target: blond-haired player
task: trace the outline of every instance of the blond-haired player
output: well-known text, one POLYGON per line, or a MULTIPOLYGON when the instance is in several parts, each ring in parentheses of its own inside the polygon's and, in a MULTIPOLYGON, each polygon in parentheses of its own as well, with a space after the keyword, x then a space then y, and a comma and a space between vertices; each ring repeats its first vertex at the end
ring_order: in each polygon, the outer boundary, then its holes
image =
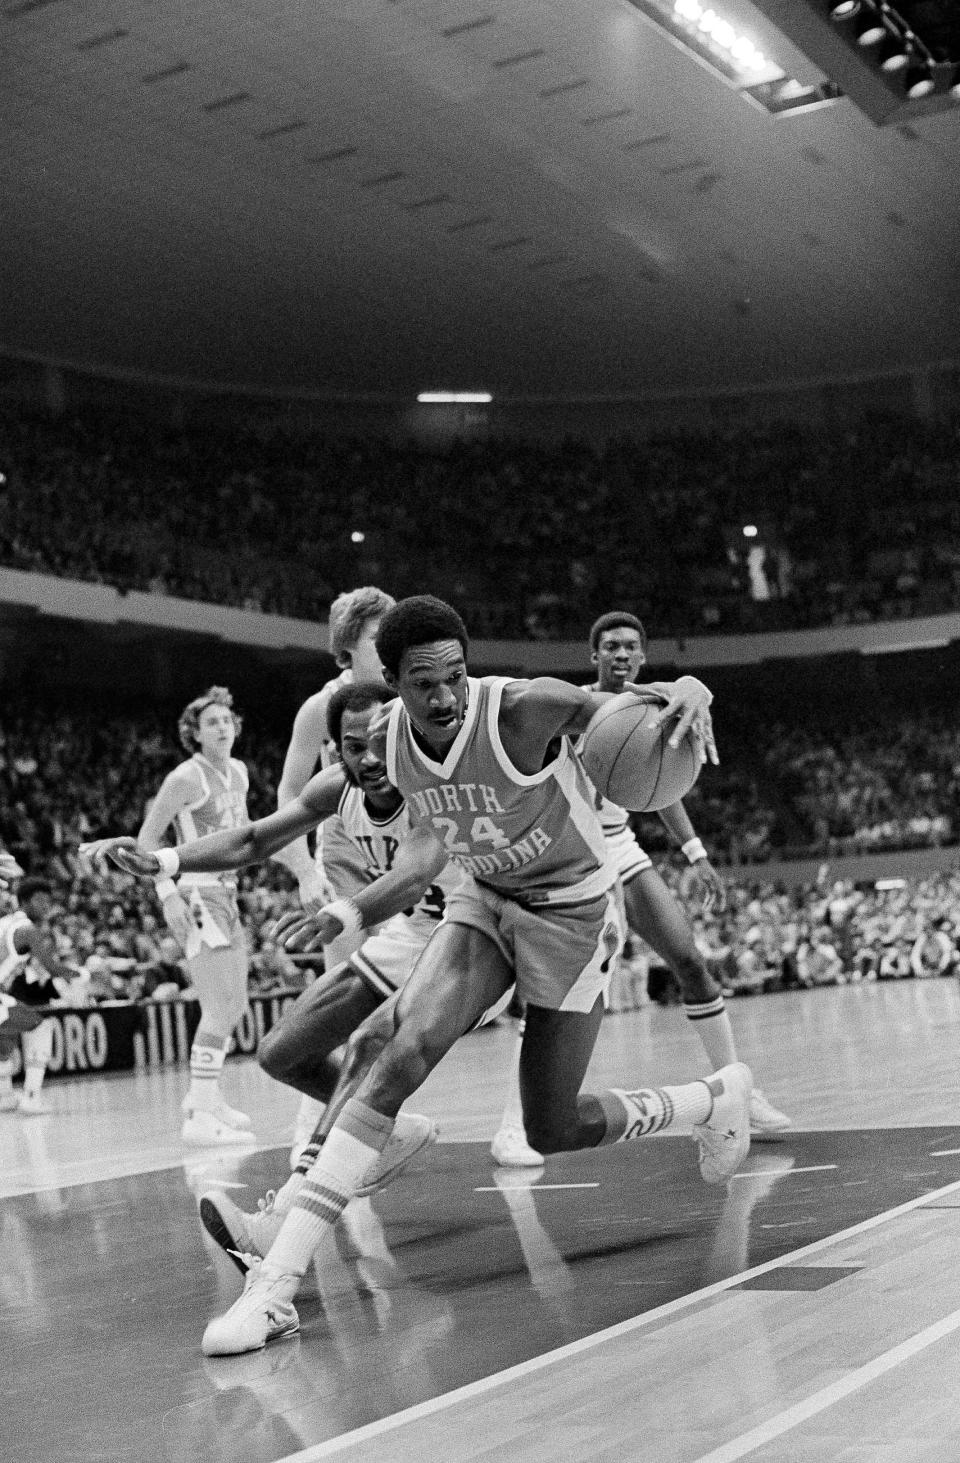
MULTIPOLYGON (((166 924, 185 953, 192 986, 200 1004, 200 1021, 190 1049, 190 1086, 183 1103, 182 1139, 191 1144, 239 1144, 252 1141, 249 1117, 224 1101, 219 1083, 232 1033, 247 1003, 248 948, 237 905, 235 876, 227 874, 184 874, 178 879, 159 877, 155 884, 166 924)), ((179 843, 191 843, 211 832, 237 828, 249 822, 247 807, 248 774, 245 765, 231 754, 242 723, 233 709, 233 697, 226 687, 213 686, 186 706, 178 721, 179 740, 188 757, 166 776, 136 838, 140 847, 151 852, 159 848, 172 825, 179 843)))
MULTIPOLYGON (((329 648, 341 672, 305 701, 295 718, 278 789, 279 809, 298 798, 318 767, 327 768, 339 759, 329 723, 329 710, 332 697, 340 690, 354 684, 382 681, 382 667, 374 643, 383 615, 396 603, 391 596, 377 586, 362 586, 340 594, 331 605, 329 615, 329 648)), ((311 854, 305 835, 273 856, 296 877, 302 902, 308 904, 333 897, 324 875, 322 855, 322 827, 315 834, 315 854, 311 854)), ((292 1158, 311 1136, 323 1105, 306 1095, 300 1102, 294 1128, 292 1158)))

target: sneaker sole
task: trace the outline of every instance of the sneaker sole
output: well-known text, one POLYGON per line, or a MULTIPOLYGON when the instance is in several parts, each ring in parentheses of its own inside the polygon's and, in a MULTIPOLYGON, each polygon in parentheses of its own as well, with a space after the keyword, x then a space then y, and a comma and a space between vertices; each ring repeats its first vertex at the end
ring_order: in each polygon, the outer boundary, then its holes
POLYGON ((249 1271, 239 1251, 237 1243, 221 1216, 214 1202, 205 1197, 200 1199, 199 1212, 201 1221, 208 1234, 229 1257, 244 1277, 249 1271))
POLYGON ((257 1354, 275 1341, 290 1339, 298 1335, 300 1330, 299 1318, 288 1327, 268 1337, 258 1346, 243 1347, 236 1349, 217 1349, 211 1350, 201 1341, 201 1350, 203 1355, 211 1358, 224 1357, 231 1357, 257 1354))
POLYGON ((437 1142, 439 1135, 439 1129, 434 1125, 429 1133, 424 1136, 417 1146, 406 1153, 373 1182, 366 1183, 355 1191, 355 1197, 368 1197, 394 1182, 406 1168, 410 1161, 427 1148, 437 1142))

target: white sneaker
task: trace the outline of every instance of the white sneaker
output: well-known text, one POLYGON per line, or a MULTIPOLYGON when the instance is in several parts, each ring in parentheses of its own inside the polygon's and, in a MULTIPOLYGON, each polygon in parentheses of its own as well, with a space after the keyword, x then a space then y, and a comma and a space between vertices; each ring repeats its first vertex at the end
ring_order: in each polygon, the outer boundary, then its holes
POLYGON ((20 1097, 17 1109, 21 1114, 28 1116, 36 1116, 48 1114, 52 1111, 51 1106, 42 1100, 41 1095, 30 1096, 25 1094, 20 1097))
POLYGON ((783 1112, 775 1108, 770 1102, 762 1090, 754 1088, 750 1097, 750 1127, 752 1141, 776 1141, 784 1131, 792 1126, 792 1120, 783 1112))
POLYGON ((545 1162, 544 1156, 534 1150, 528 1142, 523 1128, 519 1124, 504 1123, 493 1138, 491 1145, 491 1155, 497 1164, 504 1167, 542 1167, 545 1162))
POLYGON ((300 1283, 300 1277, 275 1270, 267 1262, 250 1255, 244 1292, 228 1311, 208 1324, 202 1339, 202 1352, 208 1356, 234 1355, 262 1349, 269 1341, 294 1335, 300 1329, 299 1317, 291 1301, 300 1283))
MULTIPOLYGON (((252 1120, 250 1116, 230 1106, 218 1092, 216 1099, 210 1111, 223 1123, 230 1127, 239 1129, 252 1127, 252 1120)), ((193 1105, 189 1092, 184 1098, 181 1104, 181 1111, 186 1119, 200 1110, 193 1105)))
POLYGON ((241 1273, 248 1273, 250 1257, 262 1259, 268 1252, 282 1225, 283 1216, 275 1212, 275 1191, 269 1190, 264 1199, 258 1200, 258 1210, 255 1214, 243 1211, 220 1189, 206 1191, 199 1200, 199 1214, 205 1229, 230 1257, 241 1273))
POLYGON ((194 1110, 186 1119, 182 1127, 181 1134, 183 1142, 200 1146, 216 1146, 249 1144, 255 1141, 253 1133, 249 1129, 232 1127, 221 1120, 212 1110, 194 1110))
POLYGON ((721 1082, 721 1092, 714 1095, 712 1112, 705 1122, 694 1126, 693 1133, 699 1148, 700 1174, 707 1183, 721 1183, 730 1178, 746 1157, 750 1146, 750 1096, 753 1084, 751 1071, 743 1062, 725 1066, 706 1080, 710 1083, 721 1082))
POLYGON ((401 1112, 397 1116, 393 1130, 378 1158, 367 1172, 363 1182, 355 1191, 356 1197, 365 1197, 384 1187, 398 1177, 402 1170, 416 1154, 436 1142, 439 1135, 437 1125, 428 1118, 412 1113, 401 1112))

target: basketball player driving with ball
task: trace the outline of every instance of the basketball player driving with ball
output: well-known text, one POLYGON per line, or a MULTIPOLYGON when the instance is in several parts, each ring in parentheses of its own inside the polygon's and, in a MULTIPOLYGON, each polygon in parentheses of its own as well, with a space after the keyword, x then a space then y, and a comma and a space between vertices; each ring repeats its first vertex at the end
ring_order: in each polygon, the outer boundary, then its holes
MULTIPOLYGON (((394 1006, 393 1029, 357 1089, 344 1106, 264 1260, 250 1264, 244 1293, 227 1313, 208 1324, 202 1346, 208 1356, 251 1351, 300 1327, 292 1299, 326 1229, 335 1223, 388 1142, 398 1112, 446 1052, 514 982, 528 1012, 519 1072, 525 1127, 540 1153, 610 1144, 662 1132, 674 1125, 692 1128, 698 1143, 701 1175, 714 1184, 730 1178, 748 1153, 751 1074, 743 1064, 731 1064, 705 1080, 655 1089, 611 1089, 595 1095, 579 1092, 602 1020, 604 986, 622 940, 614 887, 592 789, 568 738, 583 732, 608 696, 550 678, 522 680, 467 675, 467 631, 456 610, 429 595, 403 600, 384 616, 376 641, 386 680, 399 696, 384 717, 388 776, 407 799, 412 829, 390 872, 349 900, 337 900, 316 914, 292 913, 278 927, 289 948, 312 949, 342 933, 367 927, 406 907, 450 858, 467 874, 394 1006)), ((287 808, 260 823, 159 854, 161 862, 194 870, 233 867, 267 857, 287 808)), ((690 676, 644 689, 660 697, 673 746, 693 727, 705 760, 716 760, 706 686, 690 676)), ((89 853, 145 877, 157 874, 157 860, 114 838, 90 846, 89 853)), ((324 816, 323 772, 309 784, 299 800, 302 821, 324 816)), ((290 813, 284 836, 305 831, 290 813)))

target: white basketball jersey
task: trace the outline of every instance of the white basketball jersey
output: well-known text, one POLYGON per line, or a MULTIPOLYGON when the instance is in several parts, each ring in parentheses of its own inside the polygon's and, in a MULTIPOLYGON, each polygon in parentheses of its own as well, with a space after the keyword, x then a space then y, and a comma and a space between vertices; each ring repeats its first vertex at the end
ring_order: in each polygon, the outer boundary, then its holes
POLYGON ((5 988, 27 965, 31 957, 31 952, 21 953, 16 950, 14 940, 15 930, 28 926, 31 922, 26 914, 20 909, 0 918, 0 989, 5 988))
MULTIPOLYGON (((406 802, 391 814, 379 815, 369 808, 361 788, 348 784, 341 797, 337 814, 325 823, 324 864, 326 875, 338 893, 338 868, 354 872, 359 867, 366 882, 371 883, 392 868, 396 852, 410 831, 410 821, 406 802)), ((443 916, 446 899, 461 882, 462 875, 456 866, 448 863, 434 882, 414 907, 404 912, 405 918, 418 928, 425 925, 432 929, 443 916)))

